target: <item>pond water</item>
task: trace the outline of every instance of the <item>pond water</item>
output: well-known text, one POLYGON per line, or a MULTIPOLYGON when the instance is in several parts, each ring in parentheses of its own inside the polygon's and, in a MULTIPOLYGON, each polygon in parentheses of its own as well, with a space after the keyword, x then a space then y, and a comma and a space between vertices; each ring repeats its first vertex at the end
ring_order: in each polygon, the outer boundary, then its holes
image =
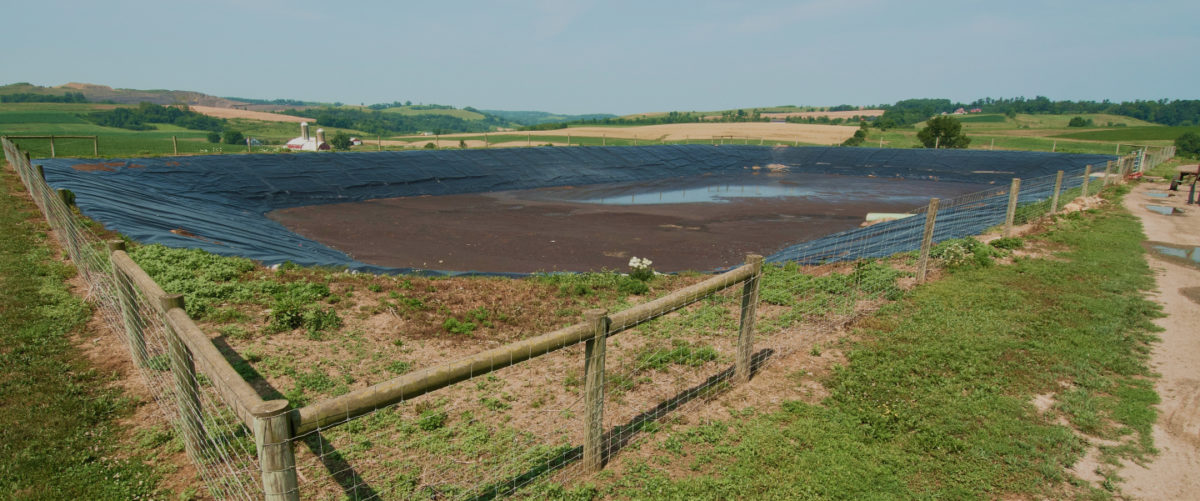
MULTIPOLYGON (((850 201, 883 200, 895 203, 908 203, 915 207, 928 201, 930 193, 912 190, 912 186, 897 179, 854 177, 805 173, 771 172, 755 172, 747 175, 727 176, 701 176, 666 179, 651 182, 615 183, 546 190, 527 195, 543 200, 588 204, 613 205, 643 205, 708 203, 723 204, 742 199, 802 199, 814 201, 850 201)), ((955 192, 965 191, 962 183, 945 183, 946 187, 955 192)), ((979 189, 977 185, 967 189, 979 189)))

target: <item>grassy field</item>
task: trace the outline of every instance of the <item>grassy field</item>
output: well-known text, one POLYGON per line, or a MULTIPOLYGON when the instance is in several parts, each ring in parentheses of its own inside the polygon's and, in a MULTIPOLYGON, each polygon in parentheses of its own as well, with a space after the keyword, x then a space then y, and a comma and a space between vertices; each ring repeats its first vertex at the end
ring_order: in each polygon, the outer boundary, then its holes
POLYGON ((458 118, 465 120, 481 120, 485 118, 483 114, 461 109, 414 109, 413 107, 405 106, 403 107, 387 108, 381 111, 385 113, 393 113, 403 115, 445 115, 458 118))
POLYGON ((943 280, 928 284, 855 326, 847 363, 822 382, 831 393, 820 405, 785 401, 780 410, 741 409, 743 419, 713 422, 683 430, 665 426, 644 443, 663 459, 624 466, 622 473, 602 473, 583 486, 542 488, 531 495, 580 500, 593 497, 677 499, 889 499, 1066 498, 1105 499, 1115 496, 1112 462, 1119 458, 1143 458, 1154 451, 1150 433, 1157 397, 1146 361, 1158 308, 1141 296, 1154 282, 1143 255, 1139 222, 1115 203, 1098 212, 1064 217, 1035 244, 1057 249, 1053 258, 1019 259, 1012 265, 963 267, 943 280), (1098 439, 1120 444, 1100 447, 1103 481, 1098 488, 1066 473, 1098 439), (1041 411, 1032 403, 1037 395, 1051 396, 1054 404, 1041 411))
POLYGON ((130 414, 135 403, 110 384, 115 375, 97 371, 71 342, 75 336, 83 334, 90 307, 68 290, 66 283, 74 274, 74 269, 58 260, 57 252, 46 243, 48 229, 31 203, 22 196, 24 188, 6 163, 0 173, 0 286, 6 292, 0 296, 0 494, 7 499, 135 499, 168 496, 156 487, 163 471, 147 463, 159 447, 170 447, 170 432, 161 437, 133 436, 117 422, 130 414))
MULTIPOLYGON (((1097 114, 1078 115, 1100 124, 1119 123, 1128 126, 1081 129, 1066 127, 1067 122, 1076 115, 1019 115, 1011 119, 1001 114, 962 116, 965 132, 973 139, 970 149, 995 149, 1111 154, 1116 152, 1115 143, 1127 143, 1121 154, 1132 151, 1131 143, 1158 146, 1166 145, 1184 131, 1200 129, 1156 126, 1132 118, 1097 114)), ((177 139, 179 154, 244 153, 245 146, 208 143, 205 131, 197 131, 161 124, 153 131, 135 131, 97 126, 80 119, 79 113, 112 108, 116 105, 43 103, 1 103, 0 108, 0 135, 98 135, 100 156, 148 156, 173 154, 172 136, 177 139)), ((231 119, 227 127, 264 142, 251 150, 256 153, 278 152, 281 144, 299 134, 296 124, 239 119, 231 119)), ((887 147, 911 148, 917 145, 916 134, 919 126, 882 131, 871 129, 863 146, 868 147, 887 147)), ((56 139, 56 153, 60 156, 91 157, 93 149, 90 140, 56 139)), ((607 138, 573 135, 570 144, 586 146, 630 146, 636 143, 633 139, 607 138)), ((470 119, 481 118, 478 114, 464 110, 417 110, 404 106, 386 111, 406 114, 439 113, 470 119)), ((489 144, 522 145, 527 142, 526 133, 495 133, 488 136, 489 144)), ((50 151, 48 140, 21 140, 17 143, 34 157, 49 157, 50 151)), ((565 138, 560 135, 539 135, 535 133, 527 140, 532 146, 565 145, 565 138)), ((440 140, 441 148, 456 148, 458 139, 472 140, 471 147, 482 147, 483 135, 467 135, 440 140)), ((363 138, 369 142, 358 149, 373 151, 377 148, 369 143, 371 136, 360 131, 345 130, 349 135, 363 138)), ((383 148, 392 150, 420 148, 433 138, 420 138, 407 148, 396 146, 383 148)), ((648 137, 636 140, 637 145, 665 144, 657 139, 648 137)), ((764 145, 796 145, 796 141, 764 141, 764 145)), ((710 144, 712 139, 692 139, 691 144, 710 144)), ((331 137, 342 129, 325 127, 327 136, 331 137)), ((735 144, 759 144, 755 140, 738 139, 735 144)), ((771 111, 794 111, 800 108, 776 107, 771 111)), ((413 141, 412 137, 393 136, 383 138, 413 141)))
MULTIPOLYGON (((80 118, 78 114, 114 108, 118 105, 64 103, 0 103, 0 135, 98 135, 98 148, 101 156, 138 156, 169 155, 175 152, 172 137, 176 138, 179 154, 247 153, 246 146, 210 143, 206 138, 208 131, 191 130, 167 124, 155 124, 156 130, 136 131, 95 125, 80 118)), ((241 131, 244 135, 275 144, 252 147, 252 151, 257 153, 278 151, 279 145, 299 135, 299 128, 296 124, 242 119, 233 119, 228 122, 228 129, 241 131)), ((55 139, 56 156, 91 157, 94 151, 91 139, 55 139)), ((14 141, 34 158, 50 157, 49 141, 43 139, 14 141)), ((327 138, 344 129, 326 128, 327 138)), ((362 132, 345 129, 349 135, 363 136, 362 132)))
POLYGON ((1172 141, 1187 132, 1200 133, 1200 126, 1180 127, 1152 126, 1154 127, 1134 127, 1094 130, 1061 134, 1054 137, 1099 141, 1122 142, 1166 141, 1172 141))

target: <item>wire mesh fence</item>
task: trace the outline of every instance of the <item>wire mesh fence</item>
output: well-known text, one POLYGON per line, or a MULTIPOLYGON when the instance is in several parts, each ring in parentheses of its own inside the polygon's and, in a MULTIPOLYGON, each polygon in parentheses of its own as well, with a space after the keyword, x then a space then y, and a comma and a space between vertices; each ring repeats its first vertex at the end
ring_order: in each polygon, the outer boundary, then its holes
POLYGON ((262 499, 262 490, 253 434, 236 415, 233 404, 218 391, 211 378, 203 373, 184 369, 197 365, 189 349, 171 349, 168 319, 160 300, 164 295, 155 285, 157 292, 147 291, 145 282, 135 282, 126 274, 114 269, 107 244, 94 230, 94 223, 78 215, 70 204, 69 193, 56 191, 46 184, 36 166, 8 140, 3 139, 3 146, 8 162, 18 174, 86 285, 86 295, 97 316, 130 347, 131 358, 157 405, 157 409, 174 427, 176 433, 187 446, 187 453, 212 494, 218 498, 262 499))
MULTIPOLYGON (((255 499, 486 499, 512 495, 537 497, 541 488, 634 462, 669 466, 690 435, 660 430, 696 429, 738 415, 739 409, 770 404, 776 397, 769 385, 746 384, 752 376, 802 351, 817 359, 848 323, 894 299, 923 280, 930 246, 1000 228, 1028 224, 1131 174, 1166 160, 1169 154, 1129 155, 1099 168, 1030 179, 918 208, 896 219, 798 244, 766 260, 748 256, 747 264, 661 296, 617 305, 610 311, 587 311, 582 321, 554 331, 457 352, 448 349, 427 366, 345 394, 289 409, 286 401, 264 401, 185 314, 179 298, 166 294, 115 244, 109 244, 70 205, 70 194, 53 191, 19 148, 4 139, 4 152, 88 285, 88 295, 104 322, 123 337, 134 365, 186 447, 187 452, 214 498, 255 499)), ((801 376, 807 360, 786 366, 801 376)), ((938 259, 953 260, 952 250, 941 249, 938 259)))

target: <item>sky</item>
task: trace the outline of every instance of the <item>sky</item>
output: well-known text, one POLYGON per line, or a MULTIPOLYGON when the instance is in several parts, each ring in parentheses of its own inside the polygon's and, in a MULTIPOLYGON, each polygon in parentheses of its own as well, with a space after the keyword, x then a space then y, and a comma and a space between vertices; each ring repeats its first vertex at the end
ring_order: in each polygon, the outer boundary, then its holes
POLYGON ((2 1, 5 18, 0 37, 0 84, 26 82, 49 86, 81 81, 121 88, 189 90, 220 96, 371 104, 405 100, 485 109, 624 114, 659 111, 702 111, 784 105, 881 104, 909 98, 945 98, 966 102, 983 97, 1043 96, 1070 100, 1200 99, 1200 1, 1023 1, 821 0, 799 1, 603 1, 577 0, 316 2, 305 0, 109 1, 2 1))

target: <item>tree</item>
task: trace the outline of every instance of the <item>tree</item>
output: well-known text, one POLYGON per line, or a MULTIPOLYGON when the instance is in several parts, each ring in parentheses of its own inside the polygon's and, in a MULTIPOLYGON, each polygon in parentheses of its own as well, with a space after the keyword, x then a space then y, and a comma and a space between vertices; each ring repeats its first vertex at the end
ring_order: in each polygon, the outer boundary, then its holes
POLYGON ((461 140, 461 138, 459 142, 459 147, 462 149, 466 149, 467 147, 467 143, 466 145, 465 140, 461 140))
POLYGON ((330 145, 336 150, 342 151, 351 149, 351 138, 343 131, 339 131, 330 139, 330 145))
POLYGON ((1086 119, 1077 116, 1072 118, 1068 123, 1068 127, 1086 127, 1095 125, 1093 119, 1086 119))
POLYGON ((243 135, 240 131, 232 130, 226 130, 223 135, 223 140, 225 144, 229 144, 233 145, 240 144, 245 144, 245 139, 243 135))
POLYGON ((1181 135, 1175 139, 1174 144, 1177 149, 1177 153, 1184 156, 1193 157, 1200 157, 1200 134, 1190 131, 1181 135))
POLYGON ((206 137, 208 142, 213 143, 220 143, 221 139, 221 133, 214 131, 208 132, 206 137))
POLYGON ((862 128, 855 130, 854 135, 843 142, 840 146, 859 146, 863 144, 866 138, 866 130, 862 128))
POLYGON ((931 118, 922 130, 918 132, 917 137, 926 148, 966 148, 970 142, 970 138, 963 134, 961 122, 951 116, 945 115, 931 118))

